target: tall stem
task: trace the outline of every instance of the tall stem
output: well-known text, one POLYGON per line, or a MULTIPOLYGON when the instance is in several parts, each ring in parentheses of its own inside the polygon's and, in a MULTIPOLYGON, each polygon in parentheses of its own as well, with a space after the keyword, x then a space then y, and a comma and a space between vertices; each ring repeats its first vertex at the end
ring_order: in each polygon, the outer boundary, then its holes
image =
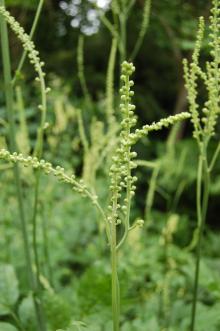
POLYGON ((210 190, 210 177, 207 160, 207 149, 205 145, 200 156, 199 161, 197 181, 197 207, 198 229, 198 240, 196 258, 196 264, 194 284, 192 310, 190 331, 194 331, 195 329, 196 314, 197 306, 198 291, 199 279, 200 269, 201 251, 204 231, 206 219, 208 203, 210 190), (203 187, 203 192, 201 191, 203 187))
POLYGON ((113 218, 111 226, 111 257, 112 277, 112 304, 113 324, 113 331, 119 331, 120 310, 120 293, 118 276, 117 269, 117 249, 116 224, 113 218))

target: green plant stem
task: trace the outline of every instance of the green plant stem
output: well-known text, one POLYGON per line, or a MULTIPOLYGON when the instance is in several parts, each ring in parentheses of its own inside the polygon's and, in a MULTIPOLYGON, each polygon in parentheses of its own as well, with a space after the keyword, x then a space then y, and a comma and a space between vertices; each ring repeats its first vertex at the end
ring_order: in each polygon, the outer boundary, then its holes
MULTIPOLYGON (((1 17, 0 19, 2 52, 3 68, 3 72, 5 84, 6 104, 6 108, 9 124, 9 135, 10 149, 12 153, 16 150, 15 127, 13 101, 13 87, 11 83, 12 79, 11 74, 11 68, 9 48, 8 32, 7 25, 4 19, 1 17)), ((36 289, 34 276, 32 268, 31 255, 31 251, 28 237, 26 220, 25 217, 23 199, 22 188, 19 168, 16 163, 14 166, 15 186, 16 184, 17 195, 21 225, 25 256, 26 261, 26 265, 30 288, 34 294, 36 289)), ((39 308, 38 304, 36 300, 34 300, 35 304, 35 309, 38 328, 39 331, 43 330, 41 327, 39 308)), ((4 0, 0 0, 0 5, 4 7, 4 0)))
POLYGON ((197 181, 197 207, 198 229, 198 240, 196 258, 196 264, 194 284, 192 310, 190 331, 195 331, 196 314, 197 306, 198 291, 199 279, 200 269, 201 251, 206 219, 208 203, 210 190, 210 174, 208 169, 207 156, 207 149, 205 145, 199 158, 198 172, 197 181), (203 193, 202 191, 203 188, 203 193))
POLYGON ((37 246, 37 214, 38 210, 39 192, 39 184, 40 174, 38 170, 35 178, 36 182, 35 181, 34 199, 33 216, 32 220, 32 224, 33 228, 32 233, 33 247, 35 264, 36 270, 36 275, 37 289, 39 292, 40 284, 40 267, 38 251, 37 246))
POLYGON ((127 16, 133 7, 136 1, 137 0, 131 0, 128 5, 127 8, 127 16))
POLYGON ((30 146, 28 128, 25 113, 25 109, 23 99, 22 90, 20 85, 16 86, 15 91, 16 97, 17 109, 19 113, 20 131, 22 135, 22 142, 20 143, 22 148, 21 147, 22 152, 23 152, 28 155, 31 149, 30 146))
POLYGON ((53 287, 53 276, 52 272, 50 255, 49 246, 48 226, 48 219, 45 214, 45 210, 44 205, 43 203, 41 207, 42 209, 42 227, 43 243, 44 259, 46 274, 49 280, 51 286, 53 287))
MULTIPOLYGON (((39 22, 40 15, 43 7, 44 1, 45 0, 40 0, 38 6, 33 23, 29 36, 30 36, 30 39, 32 39, 36 30, 38 22, 39 22)), ((18 67, 16 71, 14 78, 13 76, 12 85, 14 85, 16 83, 18 76, 21 72, 23 66, 27 56, 27 51, 24 50, 22 54, 21 58, 19 62, 18 67)))
POLYGON ((157 180, 159 173, 161 165, 159 161, 156 166, 153 169, 149 184, 149 188, 147 192, 146 199, 145 207, 145 211, 144 213, 148 228, 151 224, 151 215, 153 203, 157 185, 157 180))
POLYGON ((38 169, 36 175, 35 181, 36 180, 35 184, 34 203, 34 209, 32 221, 32 225, 33 229, 32 228, 33 244, 34 259, 36 270, 36 289, 35 291, 36 297, 34 301, 36 307, 38 311, 39 322, 40 328, 41 331, 45 331, 47 330, 46 326, 44 313, 42 303, 41 289, 40 278, 40 265, 38 252, 37 245, 37 214, 38 210, 39 194, 39 189, 40 173, 38 169))
POLYGON ((112 303, 113 323, 113 331, 119 331, 119 325, 120 311, 119 292, 119 283, 117 271, 117 253, 116 248, 112 250, 111 255, 112 275, 112 303))
POLYGON ((89 144, 88 140, 86 136, 86 132, 83 119, 82 116, 82 111, 79 109, 77 109, 77 120, 78 124, 79 134, 84 151, 84 160, 89 151, 89 144))
POLYGON ((134 61, 143 43, 149 24, 151 7, 151 0, 145 0, 145 2, 143 12, 143 17, 140 32, 133 50, 130 59, 131 57, 131 61, 134 61))
POLYGON ((119 39, 119 36, 117 30, 114 26, 105 15, 101 9, 95 4, 93 3, 94 8, 96 9, 99 14, 99 18, 100 20, 103 24, 109 31, 111 34, 113 38, 119 39))
POLYGON ((115 122, 114 105, 114 75, 115 65, 117 50, 117 46, 118 42, 116 38, 113 38, 112 41, 111 49, 109 57, 107 73, 106 84, 106 102, 107 110, 106 112, 108 124, 110 129, 114 129, 111 127, 113 126, 115 122))
MULTIPOLYGON (((120 290, 118 277, 117 268, 117 241, 116 226, 116 222, 115 218, 112 219, 111 228, 111 258, 112 278, 112 304, 113 324, 113 331, 119 331, 120 310, 120 290)), ((117 198, 115 202, 115 208, 117 204, 117 198)))
POLYGON ((155 168, 158 166, 157 161, 149 161, 141 160, 137 160, 136 163, 138 166, 143 166, 145 167, 154 169, 155 168))
MULTIPOLYGON (((47 330, 42 302, 41 288, 40 279, 40 266, 38 253, 37 240, 37 218, 39 198, 40 178, 40 172, 38 168, 35 173, 34 201, 32 221, 32 231, 33 247, 34 259, 36 270, 36 293, 37 297, 35 299, 35 305, 37 305, 41 330, 41 331, 45 331, 47 330)), ((41 158, 43 153, 43 147, 44 131, 46 120, 47 105, 46 86, 43 72, 40 69, 39 73, 39 77, 41 89, 41 115, 40 126, 38 130, 36 146, 35 147, 34 153, 36 157, 41 158)))
MULTIPOLYGON (((32 232, 34 260, 36 269, 36 289, 35 291, 37 296, 35 299, 35 305, 37 305, 38 312, 41 331, 46 331, 47 329, 45 321, 44 313, 43 309, 41 292, 40 277, 40 267, 38 251, 37 244, 37 218, 39 198, 40 178, 40 172, 38 168, 35 173, 34 201, 32 221, 32 232)), ((44 128, 46 120, 47 101, 46 96, 46 89, 44 77, 42 72, 40 71, 39 76, 41 83, 41 96, 42 106, 41 113, 42 111, 40 126, 38 130, 37 141, 35 148, 34 155, 41 159, 43 152, 43 148, 44 128)))
POLYGON ((219 143, 216 149, 212 159, 209 166, 209 171, 210 173, 213 169, 218 158, 220 151, 220 143, 219 143))
POLYGON ((19 318, 16 314, 17 313, 15 313, 12 311, 10 311, 10 314, 11 316, 15 322, 17 326, 20 331, 26 331, 23 326, 19 318))
POLYGON ((88 107, 92 108, 91 107, 92 104, 87 85, 85 76, 84 67, 84 37, 81 33, 78 40, 77 53, 77 59, 78 75, 83 94, 87 103, 88 107))
POLYGON ((119 18, 120 20, 120 25, 121 43, 121 47, 119 48, 120 52, 121 59, 120 57, 121 64, 125 59, 126 61, 127 51, 127 35, 126 37, 127 30, 126 32, 127 17, 125 12, 124 9, 119 18))

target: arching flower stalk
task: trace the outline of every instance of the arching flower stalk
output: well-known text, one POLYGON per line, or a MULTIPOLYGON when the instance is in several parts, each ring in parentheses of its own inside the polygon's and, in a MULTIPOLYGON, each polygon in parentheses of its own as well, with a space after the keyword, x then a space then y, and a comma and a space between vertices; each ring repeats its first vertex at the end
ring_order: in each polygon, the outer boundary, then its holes
POLYGON ((210 19, 209 36, 210 60, 206 62, 205 69, 200 65, 199 60, 204 37, 205 25, 205 21, 202 16, 199 20, 199 26, 194 50, 191 63, 184 59, 184 69, 186 86, 188 93, 189 109, 192 116, 191 119, 193 126, 193 135, 197 142, 199 154, 198 160, 197 183, 197 197, 196 201, 197 209, 197 227, 194 234, 193 244, 195 243, 197 249, 194 286, 192 308, 190 331, 195 331, 197 302, 199 282, 200 264, 203 236, 206 220, 210 189, 211 173, 220 151, 220 145, 219 143, 210 161, 209 160, 208 149, 210 141, 215 134, 216 127, 220 112, 220 41, 219 37, 220 11, 220 0, 213 0, 210 19), (199 91, 198 86, 198 82, 202 82, 207 92, 207 98, 202 106, 198 101, 199 91))

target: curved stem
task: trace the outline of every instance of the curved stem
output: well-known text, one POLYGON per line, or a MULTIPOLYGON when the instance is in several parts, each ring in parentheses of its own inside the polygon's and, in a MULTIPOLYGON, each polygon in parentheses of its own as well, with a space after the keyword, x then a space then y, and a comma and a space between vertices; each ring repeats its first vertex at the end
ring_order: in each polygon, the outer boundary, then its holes
POLYGON ((130 57, 133 62, 135 59, 143 43, 149 24, 151 7, 151 0, 145 0, 145 2, 143 12, 143 17, 140 32, 133 50, 131 55, 130 57))

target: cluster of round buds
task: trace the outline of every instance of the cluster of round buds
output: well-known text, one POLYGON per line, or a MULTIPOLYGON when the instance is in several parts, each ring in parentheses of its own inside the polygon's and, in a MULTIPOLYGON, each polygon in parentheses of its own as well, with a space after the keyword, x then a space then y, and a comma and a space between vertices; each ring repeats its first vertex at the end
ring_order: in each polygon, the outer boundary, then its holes
MULTIPOLYGON (((211 136, 215 135, 215 128, 219 114, 219 96, 218 85, 216 84, 216 80, 210 76, 209 77, 209 78, 206 85, 208 93, 208 99, 204 104, 204 106, 202 110, 203 112, 202 122, 204 126, 203 129, 203 133, 204 137, 211 136)), ((210 69, 212 71, 210 64, 207 64, 207 69, 210 73, 210 69)))
MULTIPOLYGON (((4 6, 0 6, 0 13, 8 24, 12 30, 21 42, 24 49, 27 53, 27 55, 31 64, 33 65, 34 69, 37 74, 36 81, 40 81, 41 97, 41 103, 38 107, 42 112, 42 126, 44 126, 46 109, 46 103, 47 93, 49 93, 50 89, 46 88, 45 79, 45 74, 43 70, 44 62, 41 61, 39 56, 39 52, 37 51, 33 42, 29 36, 15 19, 5 8, 4 6)), ((41 130, 41 137, 43 134, 43 130, 41 130)))
POLYGON ((135 193, 137 177, 132 176, 132 170, 137 166, 134 160, 136 158, 137 154, 131 150, 132 146, 140 139, 145 136, 151 131, 156 131, 169 126, 185 119, 191 117, 190 113, 185 112, 163 119, 158 122, 143 126, 141 129, 136 129, 133 133, 131 129, 136 125, 136 118, 134 114, 135 107, 131 101, 134 93, 130 88, 135 84, 130 78, 135 69, 132 64, 125 61, 122 65, 122 73, 121 78, 122 82, 122 86, 120 90, 121 100, 120 108, 122 113, 121 130, 119 144, 110 169, 110 179, 111 183, 110 187, 111 193, 111 201, 109 207, 110 214, 109 219, 110 222, 114 221, 116 224, 120 224, 119 209, 125 216, 125 223, 128 230, 129 228, 129 219, 131 203, 131 198, 135 193), (122 196, 122 190, 126 193, 123 201, 121 204, 120 200, 122 196))
POLYGON ((220 5, 219 0, 213 0, 212 3, 211 13, 210 20, 210 31, 209 36, 210 40, 209 45, 212 49, 210 52, 214 59, 214 61, 218 61, 219 64, 220 58, 220 54, 219 56, 220 48, 219 28, 220 20, 220 5))
POLYGON ((42 70, 42 68, 44 65, 44 63, 40 61, 39 54, 39 52, 35 49, 35 45, 34 44, 31 40, 28 34, 26 34, 24 30, 11 14, 6 10, 4 6, 0 6, 0 15, 2 15, 18 38, 21 42, 23 46, 23 48, 27 51, 30 61, 33 65, 37 73, 39 74, 39 73, 44 76, 45 75, 42 70))
POLYGON ((220 85, 219 87, 220 79, 220 67, 219 69, 220 61, 220 39, 219 35, 220 19, 220 4, 218 0, 213 0, 212 2, 213 6, 211 10, 210 23, 210 28, 209 39, 210 37, 209 45, 211 49, 210 54, 213 59, 209 62, 206 63, 206 74, 207 78, 205 84, 207 89, 208 99, 205 103, 203 110, 204 115, 202 119, 204 126, 204 136, 213 136, 215 132, 215 128, 219 114, 220 107, 219 103, 220 85))
POLYGON ((178 122, 186 119, 191 117, 191 114, 187 112, 182 112, 182 113, 175 115, 170 116, 159 121, 155 123, 155 122, 149 125, 145 125, 140 129, 136 129, 135 132, 130 134, 130 137, 131 145, 135 144, 137 141, 147 135, 148 135, 149 132, 153 131, 157 131, 170 126, 178 122))
POLYGON ((57 178, 60 182, 66 183, 71 185, 73 190, 79 193, 84 197, 88 197, 92 202, 93 204, 97 204, 97 196, 89 192, 86 186, 82 180, 78 181, 75 176, 74 174, 70 176, 66 174, 64 168, 58 166, 54 168, 51 163, 47 162, 44 160, 39 160, 38 158, 29 156, 25 157, 21 154, 19 154, 15 152, 12 154, 8 151, 4 149, 0 149, 0 159, 10 162, 22 164, 25 167, 30 167, 34 169, 38 169, 42 171, 44 174, 48 175, 50 174, 57 178))
POLYGON ((131 151, 131 141, 130 137, 131 129, 136 123, 136 118, 134 114, 135 107, 131 101, 134 94, 131 88, 135 83, 129 78, 135 70, 133 64, 125 61, 122 64, 122 72, 121 76, 122 86, 120 90, 121 99, 120 108, 122 115, 120 138, 119 145, 116 151, 116 153, 112 160, 112 165, 110 169, 110 179, 111 183, 110 187, 111 193, 111 203, 109 206, 109 211, 115 213, 108 218, 111 222, 113 217, 117 225, 121 223, 121 222, 118 216, 118 210, 122 208, 122 212, 126 212, 128 203, 128 199, 127 196, 124 200, 124 204, 122 205, 118 202, 121 197, 123 190, 129 191, 129 196, 132 197, 135 191, 135 183, 138 178, 131 176, 131 170, 137 167, 134 161, 135 156, 136 158, 136 153, 131 151))
POLYGON ((212 3, 213 6, 211 10, 210 22, 209 45, 210 49, 211 61, 206 63, 206 67, 203 71, 199 64, 199 60, 205 27, 205 21, 203 17, 200 18, 199 23, 199 27, 191 64, 185 58, 184 63, 184 76, 188 93, 188 99, 192 116, 192 121, 194 128, 193 135, 201 145, 203 138, 211 137, 215 132, 215 128, 219 114, 220 106, 219 102, 220 88, 220 73, 219 69, 220 61, 220 39, 219 35, 220 19, 220 5, 219 0, 213 0, 212 3), (206 88, 208 97, 202 109, 202 115, 199 111, 199 105, 197 100, 198 92, 198 80, 201 79, 206 88))
POLYGON ((136 125, 136 118, 134 114, 135 107, 136 106, 131 103, 131 99, 134 94, 134 92, 131 88, 134 84, 133 80, 130 79, 130 76, 134 73, 135 69, 135 68, 132 63, 127 63, 129 62, 125 61, 122 64, 122 74, 121 76, 122 86, 120 90, 120 94, 121 100, 120 109, 122 113, 122 119, 121 126, 122 130, 121 134, 126 133, 123 131, 125 131, 132 127, 136 125))
POLYGON ((130 231, 136 228, 142 228, 144 225, 144 220, 140 219, 137 219, 134 223, 129 229, 129 231, 130 231))
POLYGON ((197 36, 194 49, 192 56, 192 61, 190 64, 187 59, 184 59, 183 62, 184 73, 185 85, 188 92, 187 98, 190 106, 190 111, 192 116, 191 121, 194 127, 193 136, 199 142, 201 137, 202 132, 201 121, 199 111, 198 109, 199 107, 197 103, 197 96, 198 92, 197 90, 198 84, 197 82, 199 77, 206 81, 206 76, 199 66, 199 59, 203 40, 204 36, 205 26, 205 22, 204 17, 200 17, 199 22, 197 36))
POLYGON ((198 95, 197 89, 198 69, 198 65, 194 64, 193 66, 188 64, 188 62, 185 58, 183 62, 184 72, 185 86, 187 90, 188 94, 187 97, 189 104, 189 108, 192 118, 191 116, 191 121, 194 127, 193 136, 197 141, 200 141, 200 138, 202 133, 200 117, 198 109, 199 107, 197 103, 197 93, 198 95))

